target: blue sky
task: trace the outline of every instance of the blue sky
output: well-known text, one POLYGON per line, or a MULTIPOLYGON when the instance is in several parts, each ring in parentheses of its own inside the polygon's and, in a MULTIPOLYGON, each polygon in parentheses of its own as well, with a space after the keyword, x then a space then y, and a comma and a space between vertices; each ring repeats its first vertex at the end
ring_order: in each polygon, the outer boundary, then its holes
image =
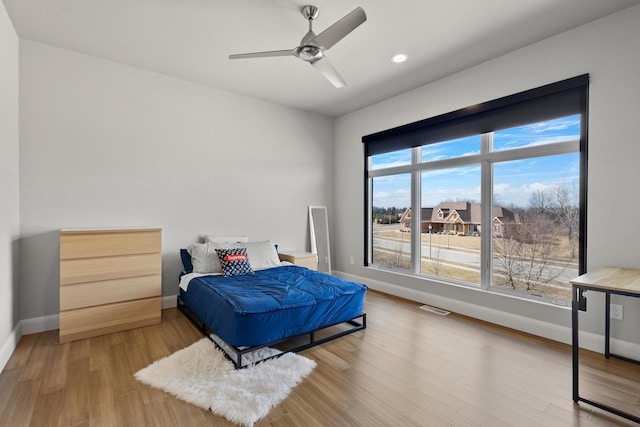
MULTIPOLYGON (((551 191, 561 185, 577 186, 579 175, 579 153, 542 157, 494 164, 494 199, 502 206, 513 205, 527 207, 532 194, 537 191, 551 191)), ((480 165, 471 165, 456 168, 425 171, 422 175, 422 207, 433 206, 443 201, 460 200, 480 201, 480 165)), ((576 115, 498 131, 494 132, 494 150, 497 151, 578 139, 580 132, 580 116, 576 115)), ((374 205, 384 207, 406 207, 410 205, 410 174, 374 178, 374 205)), ((423 147, 422 156, 424 162, 480 153, 480 135, 475 135, 470 137, 430 145, 423 147)), ((411 158, 411 149, 372 157, 373 169, 410 164, 411 158)))

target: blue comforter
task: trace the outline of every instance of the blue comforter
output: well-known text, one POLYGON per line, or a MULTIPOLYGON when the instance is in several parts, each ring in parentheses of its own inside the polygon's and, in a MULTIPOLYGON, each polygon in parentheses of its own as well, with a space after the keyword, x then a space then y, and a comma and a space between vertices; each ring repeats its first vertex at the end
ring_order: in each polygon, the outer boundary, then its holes
POLYGON ((181 291, 181 296, 185 304, 192 310, 221 338, 229 344, 240 346, 250 346, 264 344, 349 320, 363 313, 367 286, 302 267, 291 265, 256 271, 255 274, 229 277, 217 276, 205 276, 192 279, 186 292, 181 291))

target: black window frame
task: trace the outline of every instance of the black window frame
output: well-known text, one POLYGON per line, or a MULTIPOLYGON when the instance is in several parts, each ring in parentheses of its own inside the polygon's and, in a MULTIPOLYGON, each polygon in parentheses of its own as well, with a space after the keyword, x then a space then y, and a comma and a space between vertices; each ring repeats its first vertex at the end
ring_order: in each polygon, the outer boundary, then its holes
POLYGON ((589 73, 560 81, 447 113, 361 137, 364 148, 364 259, 363 266, 371 266, 370 254, 373 237, 369 235, 371 216, 369 202, 371 198, 369 182, 369 156, 401 150, 498 130, 574 114, 581 114, 579 151, 580 155, 579 208, 580 212, 579 225, 579 274, 586 273, 587 208, 588 119, 589 73))

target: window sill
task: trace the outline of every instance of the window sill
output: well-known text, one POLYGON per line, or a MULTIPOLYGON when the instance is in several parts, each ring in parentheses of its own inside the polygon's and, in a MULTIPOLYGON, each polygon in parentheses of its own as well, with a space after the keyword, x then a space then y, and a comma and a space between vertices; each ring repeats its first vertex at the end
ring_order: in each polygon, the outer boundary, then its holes
MULTIPOLYGON (((365 269, 386 274, 403 276, 406 279, 419 281, 424 283, 435 284, 445 287, 454 287, 481 293, 482 294, 522 301, 552 307, 559 308, 568 311, 572 308, 569 300, 554 299, 550 297, 540 296, 527 294, 521 291, 491 287, 488 289, 484 289, 477 285, 462 282, 443 280, 434 276, 422 275, 414 275, 402 269, 395 269, 373 266, 366 266, 365 269)), ((420 289, 428 293, 428 288, 424 288, 420 289)), ((387 283, 394 283, 391 279, 387 283)))

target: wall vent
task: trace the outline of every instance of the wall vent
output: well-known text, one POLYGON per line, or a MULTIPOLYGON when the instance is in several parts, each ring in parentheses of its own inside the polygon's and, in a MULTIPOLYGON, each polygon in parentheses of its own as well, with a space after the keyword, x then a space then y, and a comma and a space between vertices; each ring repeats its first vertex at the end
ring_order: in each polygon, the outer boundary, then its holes
POLYGON ((439 308, 427 305, 423 305, 419 307, 422 311, 423 310, 436 314, 445 316, 446 315, 450 314, 450 312, 439 308))

